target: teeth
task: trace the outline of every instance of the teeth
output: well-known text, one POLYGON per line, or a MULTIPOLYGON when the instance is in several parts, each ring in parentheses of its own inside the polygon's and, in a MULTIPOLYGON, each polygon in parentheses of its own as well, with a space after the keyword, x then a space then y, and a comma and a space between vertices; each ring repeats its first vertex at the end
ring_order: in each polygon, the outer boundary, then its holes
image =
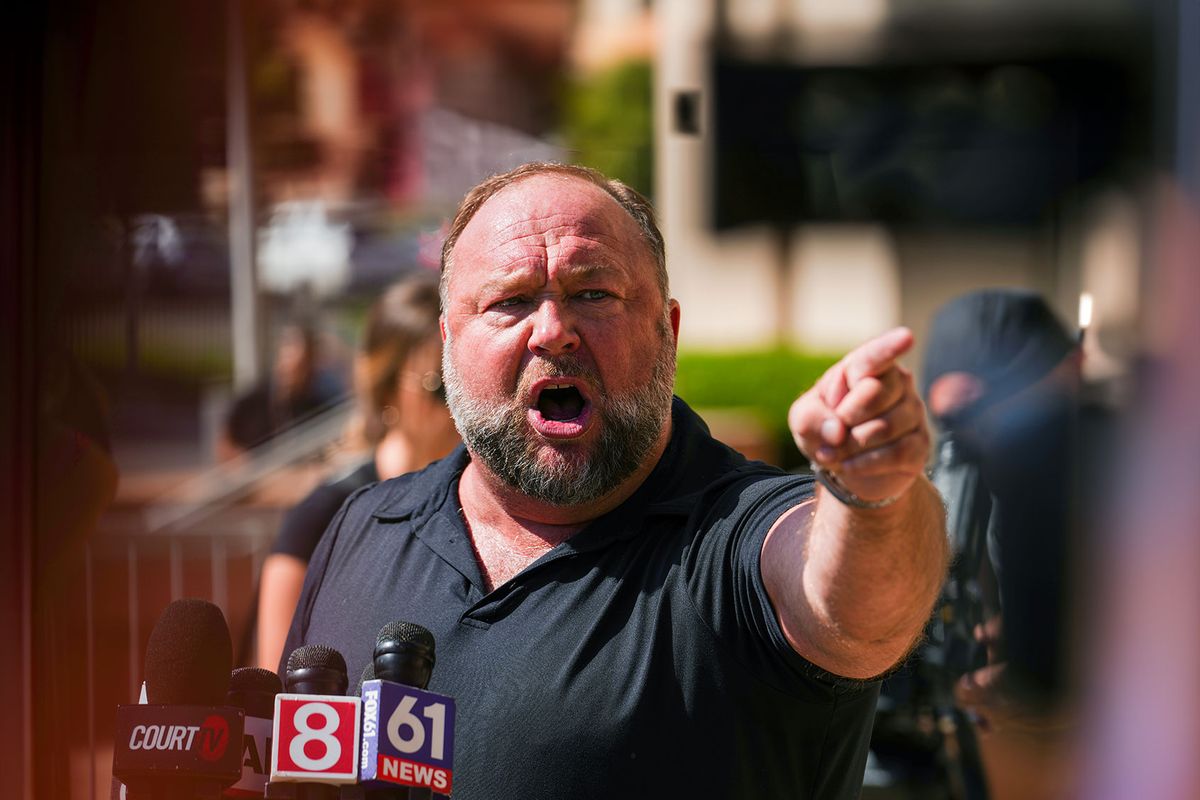
POLYGON ((544 389, 548 390, 563 389, 572 388, 572 384, 567 384, 551 384, 544 387, 544 389))

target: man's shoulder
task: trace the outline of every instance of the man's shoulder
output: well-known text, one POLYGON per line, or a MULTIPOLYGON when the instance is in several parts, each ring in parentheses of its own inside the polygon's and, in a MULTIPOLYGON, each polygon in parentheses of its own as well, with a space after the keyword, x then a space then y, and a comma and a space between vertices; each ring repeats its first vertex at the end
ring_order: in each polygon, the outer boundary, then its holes
POLYGON ((703 418, 678 397, 674 401, 672 440, 658 470, 662 475, 660 497, 694 498, 723 492, 731 486, 787 477, 789 473, 774 465, 748 459, 742 454, 714 437, 703 418))
POLYGON ((449 455, 419 470, 388 479, 367 484, 350 493, 346 503, 347 514, 362 523, 374 519, 393 521, 431 513, 447 501, 468 459, 461 446, 449 455))

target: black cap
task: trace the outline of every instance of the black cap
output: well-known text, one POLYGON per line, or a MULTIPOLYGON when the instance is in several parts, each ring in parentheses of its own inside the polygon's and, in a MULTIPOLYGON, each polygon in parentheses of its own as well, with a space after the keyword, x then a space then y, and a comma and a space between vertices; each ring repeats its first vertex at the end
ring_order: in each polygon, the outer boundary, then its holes
POLYGON ((150 635, 146 650, 145 671, 147 698, 151 704, 178 705, 223 705, 229 686, 232 661, 232 646, 228 627, 222 612, 217 606, 205 600, 189 598, 174 601, 165 608, 150 635))
POLYGON ((985 289, 960 296, 943 305, 934 315, 924 351, 921 385, 922 397, 928 400, 930 387, 937 378, 950 372, 966 372, 982 380, 986 387, 986 402, 1009 396, 1041 379, 1075 349, 1077 342, 1038 293, 1016 289, 985 289))

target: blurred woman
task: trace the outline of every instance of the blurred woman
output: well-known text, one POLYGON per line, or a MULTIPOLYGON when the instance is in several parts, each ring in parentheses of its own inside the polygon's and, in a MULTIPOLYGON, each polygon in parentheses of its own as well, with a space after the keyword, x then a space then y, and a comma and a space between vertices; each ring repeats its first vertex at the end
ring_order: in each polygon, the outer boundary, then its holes
POLYGON ((368 313, 355 370, 355 387, 360 406, 363 439, 374 447, 370 457, 336 479, 320 485, 286 515, 270 555, 265 559, 260 582, 257 627, 258 666, 276 670, 310 558, 327 526, 348 496, 363 486, 416 470, 450 453, 459 440, 446 404, 440 369, 441 350, 437 278, 433 273, 422 273, 403 280, 389 288, 368 313))

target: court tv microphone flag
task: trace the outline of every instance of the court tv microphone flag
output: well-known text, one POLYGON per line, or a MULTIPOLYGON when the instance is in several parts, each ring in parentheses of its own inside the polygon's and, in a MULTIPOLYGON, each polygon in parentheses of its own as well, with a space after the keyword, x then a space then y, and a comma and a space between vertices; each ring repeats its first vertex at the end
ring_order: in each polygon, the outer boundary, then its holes
POLYGON ((214 800, 241 776, 241 746, 244 724, 244 711, 224 704, 230 677, 232 650, 228 628, 220 609, 204 600, 184 599, 169 604, 158 620, 148 642, 145 667, 146 704, 118 706, 114 744, 113 775, 125 784, 128 800, 186 800, 193 797, 214 800))

